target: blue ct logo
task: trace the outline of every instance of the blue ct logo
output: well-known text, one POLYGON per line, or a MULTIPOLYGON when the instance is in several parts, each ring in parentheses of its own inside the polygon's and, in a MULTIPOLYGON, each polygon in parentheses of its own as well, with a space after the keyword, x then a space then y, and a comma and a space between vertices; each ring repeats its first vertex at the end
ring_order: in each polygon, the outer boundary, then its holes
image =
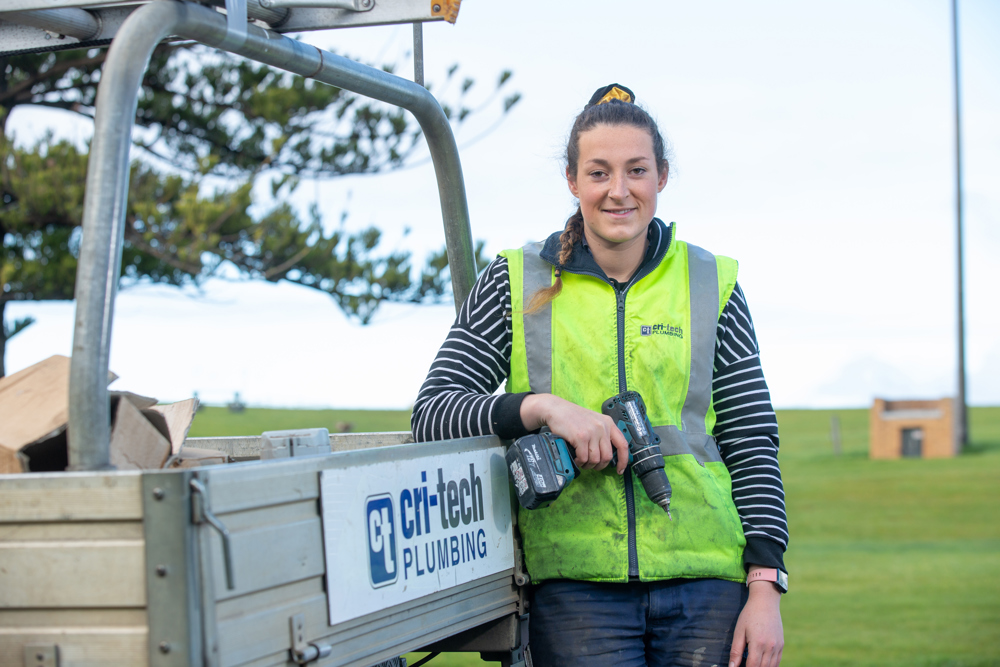
POLYGON ((388 493, 366 498, 366 508, 370 580, 373 588, 381 587, 395 582, 398 576, 396 552, 396 536, 392 498, 388 493))

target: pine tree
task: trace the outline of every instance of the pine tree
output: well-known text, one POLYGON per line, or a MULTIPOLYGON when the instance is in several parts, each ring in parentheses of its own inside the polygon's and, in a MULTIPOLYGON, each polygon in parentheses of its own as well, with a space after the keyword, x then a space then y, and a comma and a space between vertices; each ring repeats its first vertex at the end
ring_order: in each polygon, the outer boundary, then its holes
MULTIPOLYGON (((380 172, 403 166, 420 144, 420 126, 404 111, 322 84, 200 46, 165 44, 156 50, 144 78, 137 109, 134 141, 139 157, 131 167, 121 282, 123 288, 141 281, 180 285, 201 283, 227 263, 247 277, 272 281, 285 280, 327 292, 346 315, 367 324, 383 301, 423 302, 439 300, 448 294, 447 259, 443 250, 432 255, 416 276, 409 251, 383 252, 375 226, 352 234, 325 224, 315 207, 305 220, 286 200, 302 179, 380 172), (263 178, 270 184, 274 204, 261 214, 252 213, 254 185, 263 178)), ((0 262, 0 377, 5 342, 32 324, 31 316, 7 324, 2 316, 7 302, 73 299, 88 155, 72 143, 47 136, 30 147, 16 146, 6 130, 13 109, 26 104, 60 109, 92 118, 105 49, 8 56, 0 60, 0 233, 4 242, 0 262)), ((444 109, 454 124, 461 124, 473 112, 467 104, 474 81, 466 77, 444 109)), ((501 117, 520 99, 516 92, 501 99, 511 72, 504 72, 480 110, 492 108, 501 117)), ((449 80, 456 77, 457 64, 448 71, 449 80)), ((482 266, 481 244, 477 245, 477 259, 482 266)))

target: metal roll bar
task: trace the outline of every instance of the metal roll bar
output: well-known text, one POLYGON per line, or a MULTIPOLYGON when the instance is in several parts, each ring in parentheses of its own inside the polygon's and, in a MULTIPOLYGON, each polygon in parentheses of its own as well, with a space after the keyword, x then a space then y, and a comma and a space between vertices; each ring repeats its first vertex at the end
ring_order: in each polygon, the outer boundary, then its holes
POLYGON ((212 9, 189 2, 158 0, 135 11, 123 24, 109 49, 97 95, 95 129, 90 153, 83 219, 83 231, 76 285, 76 313, 69 390, 69 470, 109 469, 110 420, 107 384, 112 319, 122 257, 131 139, 140 83, 156 44, 169 36, 195 40, 284 70, 407 109, 415 116, 426 138, 436 173, 445 231, 446 243, 457 310, 472 288, 476 272, 468 209, 459 155, 452 130, 438 102, 426 89, 412 82, 249 24, 244 41, 238 47, 228 38, 227 18, 212 9))
POLYGON ((75 8, 57 8, 0 14, 0 19, 51 31, 70 36, 82 41, 86 41, 94 38, 101 32, 101 25, 99 20, 92 14, 83 9, 75 8))

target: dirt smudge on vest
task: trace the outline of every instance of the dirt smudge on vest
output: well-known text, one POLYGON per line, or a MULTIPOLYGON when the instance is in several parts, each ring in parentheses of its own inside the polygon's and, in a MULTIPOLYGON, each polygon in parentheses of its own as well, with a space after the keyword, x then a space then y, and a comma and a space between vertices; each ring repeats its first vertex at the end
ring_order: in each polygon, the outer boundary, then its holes
POLYGON ((623 580, 627 578, 628 556, 627 548, 628 530, 622 481, 614 471, 586 471, 565 488, 559 498, 545 509, 519 511, 528 569, 533 579, 565 578, 599 580, 623 580))
POLYGON ((709 497, 705 494, 704 489, 700 489, 703 502, 705 506, 714 511, 718 510, 720 508, 710 502, 709 497))

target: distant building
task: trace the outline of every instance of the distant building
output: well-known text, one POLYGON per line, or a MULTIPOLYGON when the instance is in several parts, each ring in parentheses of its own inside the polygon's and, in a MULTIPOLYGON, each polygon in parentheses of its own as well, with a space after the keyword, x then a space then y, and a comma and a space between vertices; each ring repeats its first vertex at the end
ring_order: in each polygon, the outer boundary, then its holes
POLYGON ((953 457, 959 453, 956 432, 954 400, 949 398, 937 400, 912 400, 890 401, 876 398, 872 407, 870 415, 870 459, 919 458, 940 458, 953 457))

